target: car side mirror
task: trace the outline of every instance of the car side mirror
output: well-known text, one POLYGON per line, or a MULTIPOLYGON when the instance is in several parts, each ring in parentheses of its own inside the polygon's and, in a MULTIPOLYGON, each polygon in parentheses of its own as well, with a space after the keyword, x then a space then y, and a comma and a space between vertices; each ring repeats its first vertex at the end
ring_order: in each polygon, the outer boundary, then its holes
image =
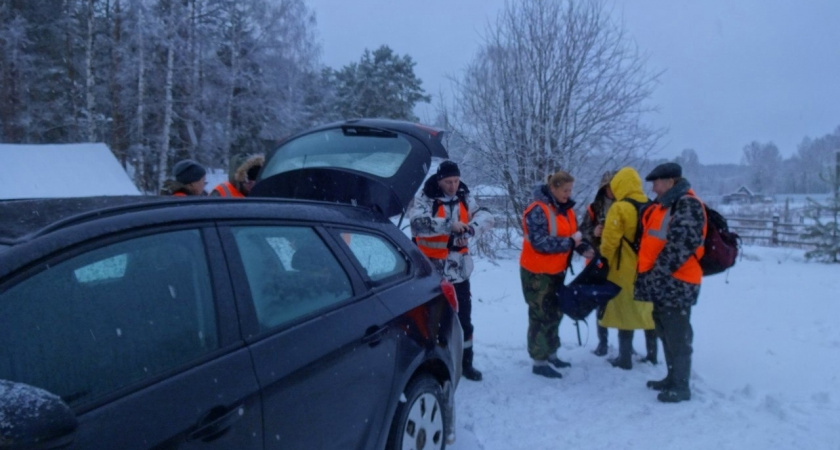
POLYGON ((67 404, 59 397, 45 390, 22 383, 0 380, 0 449, 30 449, 56 449, 68 446, 72 443, 78 423, 74 414, 67 404))

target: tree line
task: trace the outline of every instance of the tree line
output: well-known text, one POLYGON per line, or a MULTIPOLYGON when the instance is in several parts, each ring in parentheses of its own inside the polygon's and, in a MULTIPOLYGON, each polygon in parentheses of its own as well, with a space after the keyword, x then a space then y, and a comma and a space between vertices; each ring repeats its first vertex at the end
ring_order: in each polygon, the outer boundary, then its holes
MULTIPOLYGON (((387 45, 364 51, 358 61, 336 69, 321 65, 315 14, 300 0, 2 0, 0 10, 0 141, 12 143, 105 142, 144 192, 156 193, 176 160, 190 157, 209 167, 226 168, 233 155, 262 152, 286 136, 317 124, 357 117, 379 117, 416 121, 414 106, 431 100, 415 75, 412 57, 394 53, 387 45)), ((590 193, 603 171, 631 164, 642 172, 663 160, 651 159, 666 131, 649 126, 644 117, 657 109, 649 101, 661 75, 646 68, 646 54, 636 46, 602 0, 525 0, 508 3, 494 22, 488 24, 480 50, 454 81, 454 97, 450 103, 438 102, 434 125, 447 129, 450 154, 465 167, 468 179, 503 187, 512 205, 511 216, 516 218, 528 203, 533 187, 559 168, 577 176, 576 192, 590 193)), ((773 143, 751 142, 744 147, 742 165, 703 165, 693 149, 687 149, 676 159, 699 190, 727 194, 743 184, 760 193, 828 191, 818 172, 840 145, 840 127, 831 134, 801 142, 798 153, 785 161, 773 143)))
POLYGON ((5 0, 0 5, 0 124, 0 141, 10 143, 105 142, 144 192, 157 192, 175 161, 189 157, 211 167, 226 168, 232 155, 260 152, 291 133, 319 124, 347 117, 374 115, 413 120, 413 102, 428 100, 413 72, 414 63, 409 56, 399 57, 387 47, 365 52, 360 61, 338 70, 320 66, 314 14, 300 0, 5 0), (403 96, 400 102, 388 102, 390 88, 403 96))

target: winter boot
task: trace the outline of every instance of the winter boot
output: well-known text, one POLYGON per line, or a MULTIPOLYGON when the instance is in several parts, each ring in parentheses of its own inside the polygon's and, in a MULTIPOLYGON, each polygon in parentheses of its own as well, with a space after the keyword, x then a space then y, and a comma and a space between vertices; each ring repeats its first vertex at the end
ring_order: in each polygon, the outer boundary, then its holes
POLYGON ((558 358, 555 353, 555 355, 551 355, 547 360, 547 362, 557 369, 571 367, 571 363, 562 360, 558 358))
POLYGON ((473 358, 474 356, 473 349, 470 345, 470 347, 464 349, 463 353, 462 366, 462 375, 469 380, 476 381, 482 381, 482 373, 478 370, 473 367, 473 358))
POLYGON ((672 385, 670 374, 661 380, 651 380, 647 381, 646 386, 650 389, 658 391, 662 391, 670 389, 672 385))
POLYGON ((598 345, 593 352, 596 356, 605 356, 608 352, 608 329, 599 325, 597 328, 597 334, 599 341, 598 345))
POLYGON ((562 374, 551 364, 546 360, 535 360, 532 369, 532 373, 538 375, 543 376, 549 378, 562 378, 562 374))
POLYGON ((657 398, 660 402, 669 403, 677 403, 682 401, 686 401, 690 400, 691 395, 689 389, 669 389, 661 391, 657 396, 657 398))
POLYGON ((619 350, 619 356, 608 360, 612 366, 626 370, 632 369, 632 346, 633 330, 618 330, 619 350))
POLYGON ((652 330, 644 330, 645 339, 647 355, 639 360, 639 362, 648 362, 654 365, 658 364, 658 359, 657 355, 658 351, 656 331, 651 329, 652 330))

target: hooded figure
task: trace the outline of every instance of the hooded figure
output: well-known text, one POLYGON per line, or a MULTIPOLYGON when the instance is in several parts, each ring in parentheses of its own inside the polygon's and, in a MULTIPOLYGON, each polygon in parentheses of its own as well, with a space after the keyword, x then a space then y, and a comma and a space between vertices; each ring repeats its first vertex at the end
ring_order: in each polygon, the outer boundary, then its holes
MULTIPOLYGON (((615 198, 607 214, 601 239, 600 252, 608 261, 610 269, 607 279, 621 287, 619 294, 608 303, 603 316, 599 321, 600 326, 619 329, 619 357, 611 361, 614 366, 626 369, 632 368, 632 336, 635 329, 653 330, 652 304, 634 300, 634 283, 636 278, 637 256, 629 243, 634 240, 638 223, 637 208, 632 202, 622 200, 629 199, 643 204, 649 200, 643 191, 641 178, 635 169, 625 167, 617 172, 609 184, 615 198)), ((655 363, 656 342, 654 337, 652 342, 648 342, 648 353, 655 363)))
POLYGON ((231 160, 231 166, 236 168, 229 173, 229 181, 222 183, 215 187, 211 193, 212 196, 233 197, 244 197, 249 194, 263 165, 265 160, 263 155, 253 155, 242 161, 243 156, 239 155, 231 160), (242 160, 241 164, 237 165, 242 160))

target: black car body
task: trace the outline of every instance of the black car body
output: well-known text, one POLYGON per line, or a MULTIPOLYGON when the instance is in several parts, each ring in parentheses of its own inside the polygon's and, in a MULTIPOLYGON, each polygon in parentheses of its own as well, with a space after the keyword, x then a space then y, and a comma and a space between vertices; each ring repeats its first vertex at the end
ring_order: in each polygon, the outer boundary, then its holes
POLYGON ((27 384, 59 396, 51 404, 37 388, 31 398, 0 386, 0 446, 132 449, 161 448, 291 449, 376 449, 401 446, 404 440, 421 439, 445 448, 446 433, 451 433, 454 393, 461 371, 462 333, 456 314, 454 292, 407 237, 385 217, 369 208, 301 200, 131 197, 94 197, 75 199, 0 201, 0 377, 25 390, 27 384), (38 421, 38 410, 60 417, 38 421))

